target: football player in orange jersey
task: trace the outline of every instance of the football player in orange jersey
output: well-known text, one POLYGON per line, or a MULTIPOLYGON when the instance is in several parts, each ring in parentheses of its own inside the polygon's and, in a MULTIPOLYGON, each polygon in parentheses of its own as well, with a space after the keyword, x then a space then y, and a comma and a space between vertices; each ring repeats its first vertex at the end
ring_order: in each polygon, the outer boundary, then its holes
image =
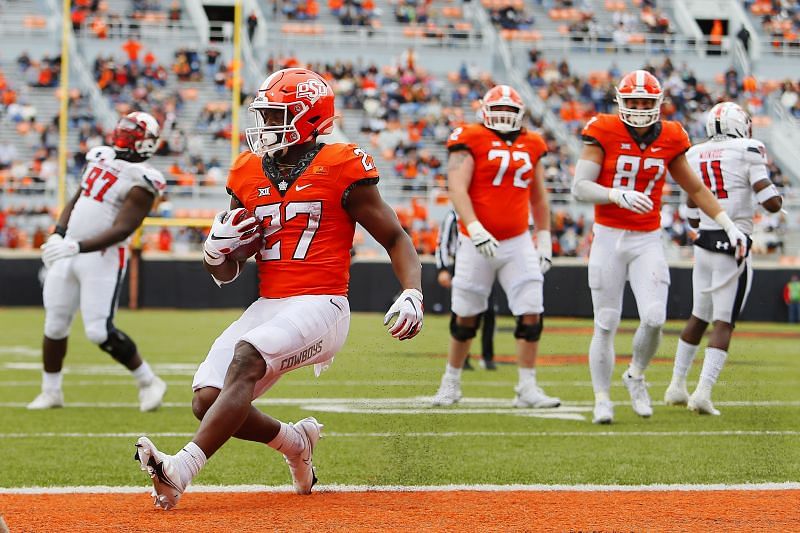
POLYGON ((167 510, 175 506, 184 490, 212 454, 232 436, 265 444, 284 454, 297 494, 309 494, 316 480, 311 458, 323 426, 312 416, 290 425, 275 419, 255 408, 251 402, 270 388, 284 373, 313 364, 317 375, 328 367, 347 338, 350 315, 347 297, 351 246, 356 222, 362 225, 387 251, 403 291, 384 318, 391 334, 401 340, 413 338, 421 329, 423 320, 420 259, 391 207, 384 202, 377 189, 378 174, 371 157, 354 144, 317 144, 316 138, 333 130, 334 94, 326 80, 316 73, 296 67, 273 72, 262 84, 250 108, 257 126, 246 131, 249 148, 232 164, 227 185, 231 197, 230 210, 246 208, 254 217, 217 214, 204 248, 206 268, 219 284, 233 282, 243 265, 227 254, 251 239, 249 231, 257 221, 264 229, 264 244, 257 256, 260 298, 218 337, 194 376, 192 411, 201 422, 193 439, 173 457, 160 452, 146 436, 136 442, 139 464, 153 479, 155 505, 167 510))
POLYGON ((614 362, 614 336, 620 321, 625 281, 629 281, 637 303, 640 324, 634 336, 631 364, 621 377, 631 397, 633 410, 642 417, 652 416, 652 409, 644 373, 660 343, 662 327, 666 318, 666 305, 670 276, 661 241, 660 216, 661 198, 666 172, 687 192, 694 204, 719 223, 735 248, 737 260, 745 255, 746 238, 689 166, 685 154, 692 144, 680 123, 659 119, 663 94, 660 84, 654 76, 641 69, 623 76, 617 88, 618 115, 601 114, 592 118, 583 129, 584 148, 576 165, 572 191, 577 199, 595 204, 595 219, 588 271, 594 311, 594 332, 589 351, 589 362, 595 396, 593 423, 607 424, 613 421, 613 406, 609 394, 614 362))
POLYGON ((481 101, 483 124, 473 124, 454 129, 447 142, 449 152, 448 181, 450 196, 459 217, 460 241, 456 254, 455 273, 452 283, 452 315, 450 327, 451 337, 447 363, 440 387, 433 400, 433 405, 451 405, 461 399, 461 371, 482 315, 486 310, 493 283, 498 279, 506 293, 511 311, 518 320, 514 333, 517 346, 519 380, 513 405, 517 407, 557 407, 561 400, 546 395, 537 384, 535 365, 542 328, 543 296, 543 275, 549 268, 552 255, 548 196, 544 186, 542 157, 546 152, 546 144, 541 136, 522 127, 525 107, 518 93, 508 85, 498 85, 488 91, 481 101), (531 210, 537 232, 538 250, 533 244, 529 230, 531 210))

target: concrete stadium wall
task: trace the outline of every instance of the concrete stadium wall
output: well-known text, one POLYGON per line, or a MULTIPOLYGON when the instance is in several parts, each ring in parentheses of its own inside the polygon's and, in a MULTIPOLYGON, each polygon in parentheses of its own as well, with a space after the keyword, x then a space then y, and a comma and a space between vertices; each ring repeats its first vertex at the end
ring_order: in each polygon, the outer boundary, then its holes
MULTIPOLYGON (((255 263, 249 263, 236 283, 217 288, 198 260, 144 260, 140 268, 139 308, 244 308, 256 298, 258 293, 255 263)), ((545 300, 546 314, 553 316, 592 317, 592 309, 585 265, 557 265, 546 275, 545 300)), ((392 303, 400 288, 388 262, 353 262, 351 269, 350 301, 352 310, 384 312, 392 303)), ((0 258, 0 306, 38 306, 42 304, 40 279, 41 261, 36 257, 15 259, 0 258)), ((758 269, 755 274, 751 294, 741 320, 786 321, 786 309, 782 299, 783 286, 794 271, 786 269, 758 269)), ((672 267, 672 282, 668 304, 668 318, 685 320, 691 312, 691 269, 684 267, 672 267)), ((436 284, 436 272, 433 264, 423 264, 423 287, 427 312, 449 312, 450 293, 436 284)), ((629 318, 637 317, 635 302, 630 290, 626 289, 622 316, 629 318)), ((509 314, 505 297, 500 290, 498 304, 503 314, 509 314)), ((128 284, 126 279, 120 303, 124 307, 128 306, 128 284)))

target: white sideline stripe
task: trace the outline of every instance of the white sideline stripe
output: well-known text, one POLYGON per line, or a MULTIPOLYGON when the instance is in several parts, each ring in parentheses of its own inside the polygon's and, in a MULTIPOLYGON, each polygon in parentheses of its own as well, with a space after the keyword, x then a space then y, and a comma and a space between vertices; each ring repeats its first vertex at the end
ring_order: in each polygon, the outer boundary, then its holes
MULTIPOLYGON (((358 406, 375 409, 371 413, 391 414, 389 407, 405 407, 404 412, 408 414, 434 414, 446 413, 461 414, 474 411, 477 415, 477 409, 455 409, 451 407, 436 409, 430 406, 432 397, 413 397, 409 398, 265 398, 254 400, 253 405, 268 406, 284 405, 305 407, 312 409, 316 407, 339 406, 358 406)), ((518 413, 527 411, 536 412, 558 412, 558 409, 515 409, 509 406, 510 400, 502 398, 463 398, 458 405, 470 405, 487 408, 500 408, 501 412, 518 413)), ((713 405, 728 407, 800 407, 800 400, 764 400, 762 401, 715 401, 713 405)), ((139 408, 139 404, 131 402, 68 402, 65 407, 118 408, 139 408)), ((593 407, 593 401, 571 401, 562 403, 562 408, 577 407, 593 407)), ((190 408, 191 402, 164 402, 161 407, 170 408, 190 408)), ((0 402, 0 407, 18 408, 27 406, 27 402, 0 402)), ((653 401, 652 405, 663 406, 663 401, 653 401)), ((622 405, 628 403, 623 401, 615 404, 622 405)))
MULTIPOLYGON (((440 379, 431 380, 315 380, 291 380, 291 387, 301 386, 318 387, 322 385, 327 386, 367 386, 373 388, 392 386, 412 386, 437 387, 440 383, 440 379)), ((127 374, 127 379, 113 380, 65 380, 65 386, 91 386, 95 385, 110 386, 130 386, 136 382, 127 374)), ((465 385, 471 387, 487 387, 510 388, 516 384, 516 378, 509 377, 508 381, 465 381, 465 385)), ((592 387, 591 381, 568 381, 536 380, 541 387, 592 387)), ((12 387, 41 386, 41 379, 37 380, 0 380, 0 387, 12 387)), ((166 384, 190 387, 192 379, 165 379, 166 384)), ((763 380, 763 384, 771 386, 784 385, 798 385, 798 380, 777 381, 763 380)), ((759 382, 749 381, 728 381, 720 381, 719 384, 729 386, 746 385, 751 386, 759 382)), ((656 387, 667 387, 671 381, 648 381, 649 385, 656 387)), ((611 383, 611 387, 623 389, 625 385, 621 383, 611 383)), ((689 387, 696 385, 695 381, 690 380, 686 382, 689 387)), ((70 375, 85 375, 72 373, 70 375)))
MULTIPOLYGON (((800 430, 721 430, 719 431, 555 431, 521 432, 462 431, 438 432, 324 432, 322 437, 343 438, 394 438, 398 437, 415 438, 437 438, 442 437, 453 438, 474 436, 479 437, 623 437, 638 436, 643 437, 686 436, 690 437, 703 436, 800 436, 800 430)), ((55 432, 0 433, 0 439, 9 438, 128 438, 134 439, 143 436, 158 438, 180 437, 191 438, 195 434, 190 432, 142 432, 101 433, 55 432)))
MULTIPOLYGON (((512 485, 441 485, 425 486, 391 485, 380 486, 368 485, 316 485, 314 491, 323 493, 372 492, 438 492, 463 491, 486 492, 664 492, 677 491, 681 492, 698 491, 757 491, 800 490, 800 482, 777 482, 733 484, 661 484, 639 485, 609 485, 589 484, 567 485, 512 485)), ((151 491, 152 487, 110 486, 68 486, 64 487, 36 487, 0 488, 0 494, 28 495, 51 494, 145 494, 151 491)), ((204 493, 251 493, 255 492, 290 493, 294 491, 293 486, 241 485, 190 485, 185 492, 204 493)))

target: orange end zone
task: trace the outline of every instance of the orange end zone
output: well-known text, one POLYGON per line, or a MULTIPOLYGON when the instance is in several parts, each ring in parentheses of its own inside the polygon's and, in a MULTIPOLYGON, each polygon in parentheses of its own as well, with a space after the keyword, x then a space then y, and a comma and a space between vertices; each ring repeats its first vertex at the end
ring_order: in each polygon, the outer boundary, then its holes
POLYGON ((628 531, 632 530, 729 531, 796 531, 800 520, 800 490, 740 491, 722 491, 568 492, 489 492, 467 491, 415 492, 320 492, 305 497, 283 493, 187 493, 176 510, 166 512, 152 508, 148 494, 78 494, 0 495, 0 513, 11 531, 39 532, 74 531, 235 531, 240 532, 273 531, 420 531, 424 530, 491 531, 628 531))

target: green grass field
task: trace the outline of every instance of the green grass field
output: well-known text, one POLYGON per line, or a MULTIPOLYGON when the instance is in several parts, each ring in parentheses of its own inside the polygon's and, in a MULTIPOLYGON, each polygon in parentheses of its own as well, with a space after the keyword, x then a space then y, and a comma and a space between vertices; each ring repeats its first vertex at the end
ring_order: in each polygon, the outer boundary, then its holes
MULTIPOLYGON (((625 365, 618 363, 612 397, 618 402, 614 425, 600 427, 590 424, 592 395, 587 364, 571 362, 588 351, 590 320, 548 319, 542 343, 541 355, 564 356, 565 364, 539 366, 538 379, 547 392, 561 397, 565 405, 556 410, 516 410, 510 407, 517 375, 515 364, 504 364, 495 372, 464 372, 464 402, 451 408, 431 409, 425 399, 435 393, 444 365, 448 334, 446 317, 428 315, 423 333, 413 341, 400 343, 387 335, 377 314, 354 314, 348 341, 329 370, 316 379, 310 367, 289 374, 256 403, 266 412, 288 422, 314 414, 327 428, 314 456, 321 484, 392 485, 489 484, 652 484, 781 482, 800 480, 800 329, 781 325, 742 323, 737 329, 728 362, 714 396, 722 417, 704 417, 660 403, 668 381, 680 323, 670 322, 657 358, 647 375, 656 411, 650 420, 639 419, 630 408, 619 376, 625 365)), ((0 318, 0 487, 101 485, 146 487, 150 484, 133 459, 135 437, 146 433, 165 452, 173 453, 189 440, 197 425, 189 407, 192 375, 216 335, 239 315, 239 311, 120 311, 116 324, 135 339, 143 355, 168 383, 167 404, 154 414, 138 412, 135 384, 126 371, 85 339, 80 322, 76 321, 68 352, 64 388, 67 408, 33 413, 23 407, 39 392, 42 309, 1 309, 0 318)), ((290 476, 280 455, 262 445, 232 440, 212 459, 194 483, 213 485, 288 485, 290 476)), ((495 348, 500 357, 513 355, 512 318, 501 318, 495 348)), ((633 322, 626 322, 617 340, 617 353, 629 354, 633 322)), ((699 373, 698 360, 689 379, 692 386, 699 373)))

